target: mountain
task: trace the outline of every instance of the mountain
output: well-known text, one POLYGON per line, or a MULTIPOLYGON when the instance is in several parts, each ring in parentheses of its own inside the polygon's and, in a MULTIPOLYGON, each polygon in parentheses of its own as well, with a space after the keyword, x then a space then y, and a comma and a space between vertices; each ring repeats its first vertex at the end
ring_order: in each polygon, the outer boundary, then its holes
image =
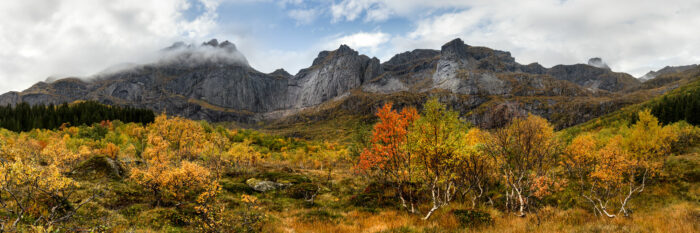
POLYGON ((640 82, 645 82, 655 78, 662 75, 669 74, 679 73, 688 70, 693 69, 699 67, 699 65, 695 64, 694 65, 676 66, 667 66, 657 71, 650 71, 641 77, 639 77, 640 82))
POLYGON ((157 62, 106 71, 87 79, 67 78, 46 82, 40 82, 21 92, 10 92, 0 95, 0 105, 26 102, 33 104, 63 103, 78 100, 94 100, 105 104, 128 105, 195 119, 252 123, 261 121, 282 123, 326 119, 337 114, 371 115, 382 102, 391 101, 399 105, 420 105, 429 97, 436 96, 476 124, 486 128, 500 126, 511 118, 531 112, 549 118, 559 127, 570 126, 615 110, 626 105, 643 101, 646 97, 630 97, 630 93, 640 88, 640 82, 629 74, 613 72, 599 59, 591 59, 588 64, 562 65, 546 68, 536 63, 524 65, 517 63, 509 52, 468 45, 459 39, 448 42, 439 50, 419 49, 398 54, 382 64, 379 59, 360 54, 346 45, 341 45, 337 50, 320 52, 310 66, 293 75, 281 69, 268 74, 253 69, 233 43, 226 41, 220 43, 216 39, 197 45, 178 42, 162 50, 163 58, 157 62))

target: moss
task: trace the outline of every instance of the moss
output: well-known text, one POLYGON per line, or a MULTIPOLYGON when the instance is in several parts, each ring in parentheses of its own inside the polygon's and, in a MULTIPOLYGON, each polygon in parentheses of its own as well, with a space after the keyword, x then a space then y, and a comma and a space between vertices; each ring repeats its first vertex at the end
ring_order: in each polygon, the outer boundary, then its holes
POLYGON ((130 205, 144 202, 150 194, 149 192, 145 192, 141 187, 133 183, 129 182, 111 182, 107 184, 109 188, 105 194, 103 201, 105 206, 109 208, 115 209, 119 209, 130 205))
POLYGON ((158 229, 177 227, 181 227, 186 225, 187 218, 176 209, 174 208, 163 208, 157 207, 155 208, 140 212, 140 213, 136 219, 136 225, 140 226, 153 228, 158 229))
POLYGON ((224 179, 220 181, 220 183, 223 189, 229 192, 234 193, 240 193, 251 194, 256 192, 251 188, 251 187, 244 183, 234 181, 229 179, 224 179))
POLYGON ((125 175, 125 170, 122 165, 118 162, 112 159, 100 155, 98 156, 94 156, 83 162, 78 165, 73 171, 71 175, 76 178, 92 180, 103 178, 107 178, 115 180, 121 179, 125 175))
POLYGON ((151 208, 150 205, 144 204, 135 204, 123 208, 118 211, 119 213, 120 214, 129 219, 133 219, 138 216, 142 212, 151 208))

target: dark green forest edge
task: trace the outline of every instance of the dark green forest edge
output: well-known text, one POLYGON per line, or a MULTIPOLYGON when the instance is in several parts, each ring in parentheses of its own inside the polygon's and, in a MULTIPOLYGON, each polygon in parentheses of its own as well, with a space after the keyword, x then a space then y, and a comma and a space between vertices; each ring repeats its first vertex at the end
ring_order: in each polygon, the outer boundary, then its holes
POLYGON ((70 126, 90 125, 104 121, 112 121, 117 120, 127 123, 131 122, 145 124, 153 122, 155 116, 152 110, 135 108, 128 106, 107 106, 94 101, 84 101, 70 104, 66 103, 56 106, 52 104, 47 106, 42 104, 31 106, 27 103, 20 103, 15 106, 0 106, 0 128, 4 128, 16 132, 25 131, 29 131, 33 129, 57 129, 66 123, 70 126))
POLYGON ((700 125, 700 78, 693 81, 651 100, 641 103, 628 106, 612 113, 587 122, 586 123, 564 129, 564 131, 574 134, 583 131, 588 131, 605 127, 618 126, 636 122, 638 112, 644 109, 650 109, 652 114, 661 122, 665 124, 682 121, 694 125, 700 125))

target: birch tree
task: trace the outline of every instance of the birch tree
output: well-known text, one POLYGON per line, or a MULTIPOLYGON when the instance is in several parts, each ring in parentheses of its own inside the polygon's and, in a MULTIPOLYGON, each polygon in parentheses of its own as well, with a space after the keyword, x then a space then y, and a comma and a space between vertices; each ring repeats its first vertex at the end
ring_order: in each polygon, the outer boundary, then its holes
POLYGON ((529 204, 530 200, 538 190, 535 181, 543 180, 548 174, 549 169, 555 164, 555 160, 557 153, 558 144, 554 136, 553 128, 546 119, 530 114, 527 118, 514 120, 506 127, 495 131, 490 137, 486 144, 485 151, 492 156, 495 161, 499 166, 502 180, 508 187, 506 194, 508 205, 512 201, 517 202, 517 211, 519 216, 524 217, 529 204))

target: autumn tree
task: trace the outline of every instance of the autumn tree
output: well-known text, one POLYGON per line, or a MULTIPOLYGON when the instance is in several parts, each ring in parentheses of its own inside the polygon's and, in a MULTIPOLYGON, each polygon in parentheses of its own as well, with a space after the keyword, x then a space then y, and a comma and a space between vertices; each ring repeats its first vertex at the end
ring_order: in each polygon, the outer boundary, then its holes
POLYGON ((333 186, 331 181, 332 177, 332 173, 339 163, 347 162, 348 158, 348 150, 344 148, 340 148, 337 144, 333 143, 326 142, 324 145, 324 149, 318 152, 313 155, 314 159, 320 164, 320 169, 327 171, 326 179, 326 183, 329 188, 333 186))
POLYGON ((209 185, 214 184, 216 177, 207 168, 200 165, 195 162, 204 149, 203 136, 204 131, 199 124, 177 117, 169 119, 164 115, 159 115, 153 124, 149 125, 149 131, 147 137, 147 146, 142 155, 144 162, 142 166, 132 169, 131 179, 153 193, 156 206, 164 204, 177 204, 190 199, 209 189, 209 185))
POLYGON ((558 149, 558 144, 554 136, 553 128, 546 119, 531 114, 526 118, 514 119, 507 127, 496 130, 487 141, 485 150, 498 163, 503 183, 509 186, 505 194, 507 206, 514 198, 517 203, 517 210, 520 216, 526 216, 525 212, 532 198, 537 198, 536 194, 547 194, 541 190, 548 188, 537 184, 549 184, 548 172, 555 163, 558 149))
POLYGON ((394 184, 403 207, 413 213, 417 211, 415 204, 415 191, 410 186, 416 179, 416 173, 414 165, 416 159, 407 146, 409 128, 418 117, 417 112, 415 108, 404 108, 400 112, 392 109, 392 104, 388 103, 378 110, 377 115, 379 121, 375 124, 373 129, 369 147, 364 149, 359 158, 356 169, 363 172, 372 173, 376 173, 394 184))
POLYGON ((576 182, 579 193, 592 207, 595 214, 612 218, 622 214, 627 217, 630 213, 627 206, 631 198, 644 190, 648 180, 659 172, 664 156, 670 153, 672 143, 677 139, 671 127, 664 127, 660 126, 657 119, 647 110, 638 113, 639 119, 630 129, 622 129, 620 134, 614 136, 609 140, 597 139, 593 134, 585 134, 577 136, 565 150, 563 162, 568 171, 570 179, 576 182))
POLYGON ((468 126, 460 120, 457 112, 449 110, 435 98, 426 101, 421 116, 416 121, 412 127, 409 137, 411 152, 414 153, 423 174, 432 202, 432 207, 427 213, 424 218, 426 220, 439 208, 446 205, 453 200, 455 194, 459 189, 455 174, 463 157, 464 136, 468 126))
POLYGON ((28 138, 24 134, 12 140, 8 140, 0 152, 4 155, 0 156, 0 209, 9 214, 6 219, 0 218, 0 232, 5 230, 12 231, 17 230, 18 224, 30 219, 32 220, 29 224, 37 226, 54 227, 58 224, 69 220, 84 204, 89 202, 93 199, 94 195, 78 201, 73 197, 80 185, 72 179, 64 175, 70 170, 66 165, 73 164, 74 158, 78 157, 74 152, 66 148, 64 142, 68 140, 67 136, 61 137, 55 134, 46 133, 46 135, 51 143, 47 145, 47 143, 28 138))
POLYGON ((464 199, 467 195, 471 195, 472 208, 476 207, 479 201, 492 185, 495 181, 496 173, 494 161, 483 151, 483 146, 488 133, 477 128, 473 128, 468 131, 463 140, 462 153, 459 153, 456 159, 455 170, 456 182, 461 188, 461 194, 464 199))

